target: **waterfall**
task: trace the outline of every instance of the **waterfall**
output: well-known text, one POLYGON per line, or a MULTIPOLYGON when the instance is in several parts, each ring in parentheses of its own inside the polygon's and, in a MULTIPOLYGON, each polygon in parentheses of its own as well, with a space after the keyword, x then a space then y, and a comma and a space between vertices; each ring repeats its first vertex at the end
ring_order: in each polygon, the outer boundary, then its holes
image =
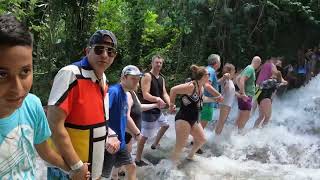
POLYGON ((208 141, 204 147, 205 153, 197 156, 193 162, 184 160, 191 146, 185 148, 181 158, 182 165, 176 169, 173 169, 168 159, 175 143, 174 120, 174 115, 167 115, 171 123, 169 130, 161 141, 161 148, 157 150, 150 150, 149 145, 146 145, 144 156, 146 160, 153 163, 153 166, 138 168, 138 174, 139 180, 171 179, 174 180, 206 180, 241 179, 245 180, 250 179, 254 180, 258 179, 287 180, 291 180, 320 179, 320 76, 317 76, 305 86, 299 89, 290 91, 282 97, 273 99, 273 111, 271 121, 265 128, 259 129, 252 129, 253 125, 258 113, 252 116, 245 127, 245 133, 239 135, 234 126, 234 122, 238 111, 235 103, 231 114, 227 121, 222 133, 219 137, 215 136, 211 128, 206 129, 206 133, 208 141))

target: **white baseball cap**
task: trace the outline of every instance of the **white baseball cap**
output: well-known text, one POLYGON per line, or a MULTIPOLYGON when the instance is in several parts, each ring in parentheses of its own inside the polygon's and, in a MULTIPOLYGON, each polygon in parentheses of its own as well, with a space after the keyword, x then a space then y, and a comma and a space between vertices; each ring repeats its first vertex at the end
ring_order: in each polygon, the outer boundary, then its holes
POLYGON ((124 76, 127 75, 140 76, 141 77, 145 75, 142 73, 141 72, 138 67, 137 67, 133 65, 127 65, 127 66, 123 68, 121 75, 122 78, 124 76))

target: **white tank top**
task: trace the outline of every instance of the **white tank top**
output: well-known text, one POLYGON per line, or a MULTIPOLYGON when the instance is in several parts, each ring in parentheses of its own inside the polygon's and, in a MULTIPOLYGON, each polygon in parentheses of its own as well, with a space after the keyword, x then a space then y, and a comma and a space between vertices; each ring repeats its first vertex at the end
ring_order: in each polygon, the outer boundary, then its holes
POLYGON ((222 85, 222 94, 224 98, 224 100, 221 104, 228 106, 230 106, 231 107, 233 102, 235 98, 235 88, 234 84, 232 80, 225 80, 222 85), (229 87, 227 88, 225 90, 225 87, 229 87))

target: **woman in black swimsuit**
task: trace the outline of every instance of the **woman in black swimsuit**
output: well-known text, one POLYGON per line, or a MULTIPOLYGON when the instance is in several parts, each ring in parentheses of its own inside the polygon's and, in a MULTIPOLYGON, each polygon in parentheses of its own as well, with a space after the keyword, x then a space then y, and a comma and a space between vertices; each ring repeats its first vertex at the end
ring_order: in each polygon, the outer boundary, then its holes
POLYGON ((271 117, 272 111, 272 99, 273 95, 279 87, 283 85, 287 85, 287 81, 283 80, 282 75, 280 71, 276 71, 278 72, 273 73, 272 77, 262 82, 261 85, 260 89, 257 93, 257 100, 259 107, 259 116, 256 121, 254 125, 255 128, 259 128, 258 127, 267 125, 271 117))
POLYGON ((199 113, 201 109, 202 105, 202 99, 203 85, 207 82, 209 78, 209 74, 205 67, 201 66, 192 65, 190 68, 192 72, 192 81, 182 84, 176 86, 171 88, 170 95, 170 99, 169 112, 175 112, 176 108, 175 104, 175 100, 177 95, 181 95, 181 106, 179 111, 176 115, 175 120, 176 140, 176 144, 172 156, 172 160, 175 165, 178 163, 179 157, 181 153, 183 148, 186 146, 189 134, 193 135, 194 141, 193 146, 191 151, 187 157, 187 159, 192 159, 195 153, 206 141, 204 130, 198 122, 199 118, 199 113))

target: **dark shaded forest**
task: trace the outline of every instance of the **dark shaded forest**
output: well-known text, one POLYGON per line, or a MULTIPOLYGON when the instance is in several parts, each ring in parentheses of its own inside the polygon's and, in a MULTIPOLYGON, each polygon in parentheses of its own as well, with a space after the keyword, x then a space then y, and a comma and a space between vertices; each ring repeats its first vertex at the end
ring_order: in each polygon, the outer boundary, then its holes
POLYGON ((241 68, 248 64, 254 55, 258 55, 265 59, 271 56, 284 56, 284 63, 294 63, 297 59, 297 51, 301 49, 305 50, 319 45, 320 39, 320 0, 180 0, 0 0, 0 14, 12 13, 29 26, 34 36, 34 67, 35 77, 32 91, 44 100, 48 97, 51 82, 58 69, 78 59, 84 55, 84 50, 91 34, 98 29, 108 29, 115 33, 119 42, 119 54, 113 65, 107 70, 106 74, 111 83, 118 80, 121 69, 128 64, 136 65, 144 70, 148 69, 151 57, 155 54, 161 54, 166 58, 163 73, 168 81, 168 86, 183 82, 188 75, 189 71, 188 67, 192 64, 206 65, 206 58, 212 53, 220 53, 223 63, 229 62, 234 64, 237 68, 241 68))

